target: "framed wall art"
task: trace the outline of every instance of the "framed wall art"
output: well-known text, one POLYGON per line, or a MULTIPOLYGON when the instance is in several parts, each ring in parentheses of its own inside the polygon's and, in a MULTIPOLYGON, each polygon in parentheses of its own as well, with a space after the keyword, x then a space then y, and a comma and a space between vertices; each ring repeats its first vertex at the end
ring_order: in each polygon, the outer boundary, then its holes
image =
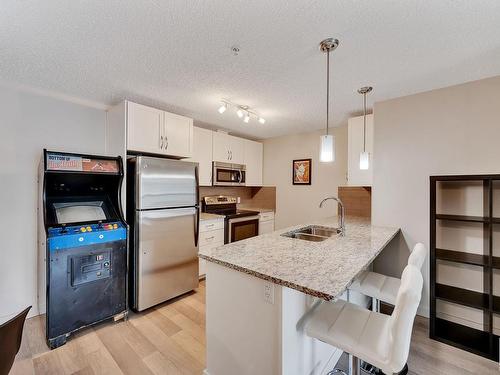
POLYGON ((293 160, 292 167, 292 181, 293 185, 311 185, 311 177, 312 163, 312 159, 299 159, 297 160, 293 160))

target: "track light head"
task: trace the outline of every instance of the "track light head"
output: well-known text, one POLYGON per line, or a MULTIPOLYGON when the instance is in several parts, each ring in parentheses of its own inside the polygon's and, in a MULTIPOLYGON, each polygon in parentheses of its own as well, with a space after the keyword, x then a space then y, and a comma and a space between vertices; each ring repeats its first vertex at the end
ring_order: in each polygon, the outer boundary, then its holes
POLYGON ((240 118, 242 118, 244 114, 241 108, 239 108, 236 112, 237 116, 240 118))
POLYGON ((222 114, 227 110, 228 106, 228 105, 226 102, 222 102, 221 106, 218 108, 218 112, 221 114, 222 114))
POLYGON ((265 121, 267 121, 263 118, 261 117, 260 116, 258 120, 260 124, 265 124, 265 121))
POLYGON ((243 120, 245 123, 248 123, 250 119, 250 115, 247 111, 246 113, 243 120))

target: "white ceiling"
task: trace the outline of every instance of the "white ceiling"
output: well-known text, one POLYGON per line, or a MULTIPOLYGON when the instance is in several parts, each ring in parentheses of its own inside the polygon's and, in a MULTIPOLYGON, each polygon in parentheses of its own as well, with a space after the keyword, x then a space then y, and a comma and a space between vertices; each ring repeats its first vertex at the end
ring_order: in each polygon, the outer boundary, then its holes
POLYGON ((356 91, 360 86, 373 85, 375 90, 368 100, 372 102, 500 74, 500 0, 402 0, 316 1, 294 0, 237 1, 149 0, 2 0, 0 6, 0 80, 32 86, 107 104, 113 104, 127 98, 193 117, 197 122, 228 129, 236 133, 261 138, 322 128, 325 123, 325 56, 317 50, 319 41, 330 36, 339 38, 341 44, 332 56, 333 124, 338 125, 351 115, 360 113, 362 102, 356 91), (255 121, 245 124, 229 111, 222 115, 216 112, 221 98, 249 105, 267 119, 263 126, 255 121), (230 47, 237 44, 241 50, 239 56, 233 56, 230 47))

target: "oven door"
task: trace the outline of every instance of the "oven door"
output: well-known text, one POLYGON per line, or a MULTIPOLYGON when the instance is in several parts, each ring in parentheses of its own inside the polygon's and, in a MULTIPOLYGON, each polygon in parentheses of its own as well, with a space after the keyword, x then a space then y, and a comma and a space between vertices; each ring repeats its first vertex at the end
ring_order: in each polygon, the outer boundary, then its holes
POLYGON ((245 166, 225 163, 214 163, 213 168, 213 185, 220 186, 245 186, 246 173, 245 172, 245 166))
POLYGON ((242 240, 248 238, 253 237, 258 235, 259 227, 259 216, 245 216, 247 217, 236 218, 228 220, 228 226, 227 224, 226 229, 225 243, 230 243, 242 240))

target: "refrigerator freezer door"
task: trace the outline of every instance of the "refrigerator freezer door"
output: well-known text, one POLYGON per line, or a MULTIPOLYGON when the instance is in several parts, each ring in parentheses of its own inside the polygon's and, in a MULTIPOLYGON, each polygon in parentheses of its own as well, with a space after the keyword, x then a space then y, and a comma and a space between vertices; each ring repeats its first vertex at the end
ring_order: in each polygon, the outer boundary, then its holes
POLYGON ((140 311, 194 289, 198 286, 198 251, 195 242, 198 216, 196 208, 180 208, 174 209, 143 211, 137 211, 137 222, 140 233, 135 266, 138 273, 137 294, 134 299, 136 309, 140 311))
POLYGON ((198 205, 197 163, 188 162, 150 157, 137 156, 136 177, 136 209, 147 209, 179 207, 186 207, 198 205))

